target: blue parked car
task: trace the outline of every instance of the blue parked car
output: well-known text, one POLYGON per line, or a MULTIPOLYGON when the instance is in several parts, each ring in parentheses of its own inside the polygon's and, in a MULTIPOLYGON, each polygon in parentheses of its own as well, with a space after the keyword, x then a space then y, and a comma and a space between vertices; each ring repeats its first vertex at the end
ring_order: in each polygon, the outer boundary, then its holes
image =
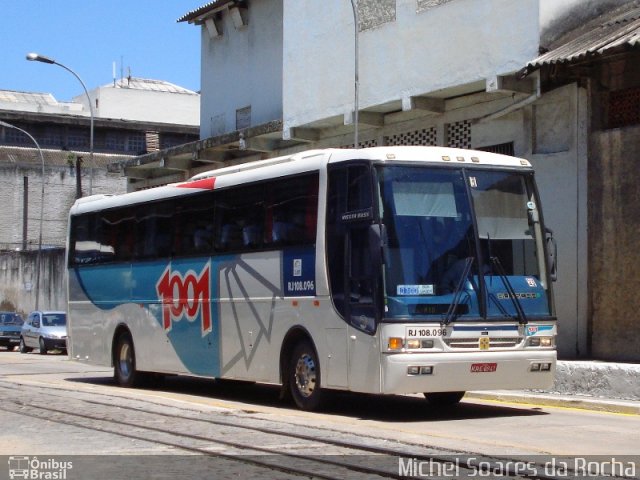
POLYGON ((21 329, 23 324, 23 320, 21 316, 14 312, 0 312, 0 346, 5 347, 8 351, 12 351, 19 343, 20 339, 21 329))

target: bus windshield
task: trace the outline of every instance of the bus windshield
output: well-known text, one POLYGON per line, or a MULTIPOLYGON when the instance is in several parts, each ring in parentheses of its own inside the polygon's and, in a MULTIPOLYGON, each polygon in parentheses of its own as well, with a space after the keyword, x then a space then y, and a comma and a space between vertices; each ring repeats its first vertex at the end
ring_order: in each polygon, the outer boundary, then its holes
POLYGON ((387 235, 384 250, 385 317, 389 318, 441 320, 491 318, 499 319, 518 318, 523 324, 528 316, 550 316, 550 305, 541 229, 530 175, 509 171, 449 169, 406 166, 386 166, 379 169, 380 213, 387 235))

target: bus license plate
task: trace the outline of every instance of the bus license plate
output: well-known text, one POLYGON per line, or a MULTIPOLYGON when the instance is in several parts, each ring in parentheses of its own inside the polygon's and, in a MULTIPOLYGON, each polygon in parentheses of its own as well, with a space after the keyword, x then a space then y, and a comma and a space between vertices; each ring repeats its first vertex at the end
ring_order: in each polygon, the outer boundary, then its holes
POLYGON ((418 338, 441 337, 446 337, 448 333, 447 328, 439 327, 408 327, 406 330, 406 338, 418 338))
POLYGON ((471 373, 487 373, 496 372, 497 368, 497 363, 475 363, 471 365, 471 373))

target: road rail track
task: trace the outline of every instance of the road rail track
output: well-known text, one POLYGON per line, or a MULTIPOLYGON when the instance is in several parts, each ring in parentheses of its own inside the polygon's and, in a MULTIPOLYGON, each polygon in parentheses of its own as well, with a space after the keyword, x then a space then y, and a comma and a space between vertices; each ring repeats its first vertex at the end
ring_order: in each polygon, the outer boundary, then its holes
POLYGON ((251 412, 224 412, 218 415, 211 411, 187 410, 144 399, 44 385, 21 384, 19 394, 14 383, 0 382, 3 400, 0 406, 3 410, 81 428, 165 446, 180 452, 215 457, 295 477, 317 478, 326 480, 360 478, 406 478, 399 469, 400 458, 415 465, 426 464, 440 472, 454 466, 459 478, 485 476, 550 480, 558 477, 540 474, 542 467, 534 474, 522 474, 515 469, 510 460, 466 452, 457 452, 424 445, 387 440, 340 431, 258 418, 251 412), (38 395, 46 395, 47 402, 29 400, 38 395), (255 445, 258 434, 261 445, 255 445), (476 459, 473 465, 468 462, 470 458, 476 459))

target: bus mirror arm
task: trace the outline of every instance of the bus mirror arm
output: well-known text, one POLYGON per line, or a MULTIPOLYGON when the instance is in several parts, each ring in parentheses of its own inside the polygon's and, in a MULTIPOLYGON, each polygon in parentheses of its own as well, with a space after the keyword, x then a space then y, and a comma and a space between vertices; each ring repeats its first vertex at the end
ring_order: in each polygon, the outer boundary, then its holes
POLYGON ((547 248, 547 262, 549 270, 549 275, 552 281, 556 282, 557 278, 557 244, 553 232, 549 227, 545 227, 546 238, 547 248))

